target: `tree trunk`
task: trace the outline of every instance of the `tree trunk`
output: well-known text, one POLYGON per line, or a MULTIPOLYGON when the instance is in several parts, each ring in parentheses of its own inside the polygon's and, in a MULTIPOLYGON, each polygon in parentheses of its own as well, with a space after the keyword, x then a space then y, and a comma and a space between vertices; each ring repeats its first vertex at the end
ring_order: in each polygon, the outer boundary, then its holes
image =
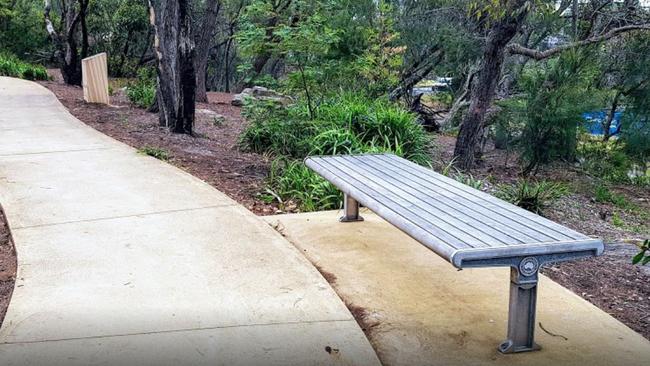
POLYGON ((175 133, 192 134, 195 114, 196 75, 194 67, 195 48, 191 30, 190 0, 149 0, 156 40, 154 44, 158 65, 157 69, 158 89, 157 96, 160 125, 175 133))
POLYGON ((217 19, 221 5, 220 0, 206 0, 205 9, 201 30, 197 38, 197 48, 195 64, 196 72, 196 101, 206 103, 208 102, 207 95, 206 78, 207 80, 207 68, 211 41, 214 37, 217 23, 217 19))
POLYGON ((132 36, 132 32, 130 31, 129 31, 125 40, 125 43, 122 52, 120 56, 120 59, 116 70, 113 71, 116 75, 121 76, 125 75, 124 74, 124 67, 129 50, 130 46, 130 41, 132 36))
POLYGON ((606 142, 610 139, 611 135, 610 131, 612 123, 615 117, 616 111, 618 107, 620 98, 622 94, 620 91, 617 91, 615 95, 609 112, 606 119, 603 124, 603 141, 606 142))
POLYGON ((230 77, 231 79, 230 70, 230 65, 231 67, 230 58, 230 51, 232 43, 232 39, 233 35, 231 34, 230 38, 227 43, 226 46, 224 53, 225 63, 224 71, 225 73, 224 84, 225 82, 225 90, 226 94, 231 92, 230 87, 230 77))
POLYGON ((90 0, 79 0, 80 6, 80 10, 79 14, 81 26, 81 40, 82 44, 81 51, 81 58, 83 59, 87 57, 89 52, 89 43, 88 30, 86 22, 86 18, 88 6, 90 0))
POLYGON ((79 14, 75 11, 75 2, 71 2, 68 6, 65 16, 65 24, 66 28, 65 37, 65 52, 63 62, 61 68, 62 75, 66 83, 72 85, 81 85, 82 81, 81 63, 81 59, 79 56, 77 45, 77 27, 80 21, 79 14))
POLYGON ((58 34, 50 18, 51 7, 51 0, 45 0, 44 14, 46 29, 57 50, 56 52, 59 62, 59 66, 65 82, 71 85, 81 85, 82 81, 81 58, 85 57, 88 51, 88 35, 85 18, 87 11, 89 0, 80 0, 62 4, 61 9, 61 17, 63 30, 61 35, 58 34), (80 58, 77 42, 79 24, 81 24, 82 54, 80 58), (79 6, 77 10, 77 3, 79 6))
MULTIPOLYGON (((286 2, 279 1, 273 3, 272 17, 268 19, 265 25, 266 29, 264 43, 279 43, 279 38, 274 35, 274 31, 280 20, 278 15, 289 8, 293 0, 286 0, 286 2)), ((250 82, 248 82, 246 86, 251 87, 254 82, 254 79, 260 75, 269 61, 273 56, 270 49, 265 48, 257 54, 252 63, 254 74, 250 82)), ((291 19, 291 26, 295 26, 299 20, 299 16, 293 16, 291 19)))
MULTIPOLYGON (((251 80, 260 75, 268 62, 271 58, 271 53, 268 49, 263 49, 257 54, 252 63, 254 74, 254 76, 251 80)), ((272 42, 274 37, 273 36, 274 29, 278 22, 277 15, 268 20, 266 24, 265 42, 272 42)), ((250 82, 248 86, 253 86, 250 82)))
POLYGON ((528 12, 526 5, 526 0, 514 0, 502 19, 495 20, 489 32, 484 48, 482 60, 476 81, 472 84, 470 103, 469 108, 463 119, 456 144, 454 153, 456 166, 461 169, 469 170, 473 167, 477 154, 480 150, 480 142, 483 132, 485 116, 490 107, 495 95, 497 83, 500 78, 507 45, 517 33, 528 12))

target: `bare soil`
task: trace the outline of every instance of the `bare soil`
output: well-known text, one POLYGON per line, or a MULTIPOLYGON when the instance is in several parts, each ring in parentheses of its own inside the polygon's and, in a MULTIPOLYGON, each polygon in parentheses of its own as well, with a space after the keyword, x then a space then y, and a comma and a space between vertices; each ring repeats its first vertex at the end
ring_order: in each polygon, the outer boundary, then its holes
POLYGON ((650 339, 650 268, 632 265, 630 259, 638 252, 635 247, 628 244, 608 244, 604 255, 597 258, 549 265, 543 269, 543 273, 585 299, 616 318, 648 339, 650 339))
POLYGON ((5 218, 2 208, 0 206, 0 326, 2 323, 15 285, 16 267, 16 254, 10 233, 5 218))
MULTIPOLYGON (((628 242, 637 242, 650 237, 650 190, 644 187, 613 185, 610 190, 622 195, 637 208, 633 210, 618 207, 611 203, 599 203, 594 200, 594 190, 602 182, 585 174, 578 169, 567 164, 558 164, 541 170, 535 178, 565 183, 570 189, 570 194, 553 203, 543 211, 543 215, 555 221, 587 235, 601 238, 607 243, 604 255, 598 258, 547 265, 541 272, 616 318, 650 340, 650 266, 636 266, 631 263, 631 258, 638 253, 638 248, 628 242), (616 222, 615 215, 623 224, 616 222)), ((520 169, 517 164, 517 155, 487 146, 482 162, 472 173, 474 177, 485 181, 485 191, 496 191, 498 184, 512 184, 519 179, 520 169)), ((440 135, 436 139, 436 166, 439 170, 452 160, 455 137, 440 135)))
MULTIPOLYGON (((206 181, 259 215, 269 215, 281 212, 277 206, 261 199, 269 166, 269 160, 261 155, 241 152, 237 147, 238 138, 246 123, 241 116, 239 108, 229 105, 232 95, 221 93, 209 93, 210 104, 197 104, 196 137, 173 135, 159 128, 157 115, 132 106, 120 90, 111 98, 112 106, 91 105, 84 103, 81 88, 68 86, 56 80, 40 83, 54 92, 61 101, 77 118, 98 130, 135 148, 152 147, 163 149, 171 154, 170 163, 206 181), (215 122, 213 113, 225 116, 224 123, 215 122)), ((600 183, 571 166, 561 165, 545 169, 538 174, 538 178, 565 182, 571 187, 572 193, 554 203, 543 212, 545 216, 583 233, 603 238, 607 243, 605 255, 599 258, 551 265, 544 269, 545 274, 618 319, 650 340, 650 267, 633 266, 630 259, 636 252, 635 245, 623 243, 629 239, 641 239, 650 237, 646 216, 606 203, 595 202, 592 189, 600 183), (625 224, 614 223, 614 214, 625 224)), ((518 179, 519 169, 516 163, 516 156, 488 147, 483 162, 473 173, 474 177, 484 180, 487 191, 494 191, 499 184, 512 183, 518 179)), ((15 257, 6 227, 0 222, 0 276, 5 272, 6 282, 0 277, 0 316, 10 295, 15 274, 15 257)), ((645 212, 650 212, 650 190, 627 186, 613 186, 612 190, 623 195, 645 212)), ((436 135, 435 167, 441 169, 451 160, 455 138, 444 135, 436 135)), ((365 327, 362 311, 357 311, 357 320, 365 327)))

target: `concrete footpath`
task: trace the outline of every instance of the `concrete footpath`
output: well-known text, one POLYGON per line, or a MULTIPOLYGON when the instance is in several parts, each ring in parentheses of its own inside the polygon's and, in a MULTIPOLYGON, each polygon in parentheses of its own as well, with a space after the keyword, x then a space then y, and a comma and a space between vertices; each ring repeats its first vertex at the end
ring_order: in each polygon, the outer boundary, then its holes
POLYGON ((497 345, 506 338, 509 286, 509 269, 503 268, 458 270, 432 252, 372 213, 363 212, 364 222, 342 224, 338 222, 340 211, 266 217, 267 221, 281 232, 334 282, 334 288, 345 301, 353 305, 364 318, 372 342, 385 366, 448 365, 605 366, 650 366, 650 342, 609 315, 546 277, 541 275, 538 297, 536 340, 542 347, 542 351, 509 355, 498 354, 497 345))
POLYGON ((71 116, 50 91, 34 83, 2 77, 0 81, 0 198, 17 248, 18 268, 16 287, 0 335, 0 365, 378 365, 378 360, 366 337, 340 299, 318 272, 289 242, 256 216, 205 183, 169 165, 144 155, 91 129, 71 116))

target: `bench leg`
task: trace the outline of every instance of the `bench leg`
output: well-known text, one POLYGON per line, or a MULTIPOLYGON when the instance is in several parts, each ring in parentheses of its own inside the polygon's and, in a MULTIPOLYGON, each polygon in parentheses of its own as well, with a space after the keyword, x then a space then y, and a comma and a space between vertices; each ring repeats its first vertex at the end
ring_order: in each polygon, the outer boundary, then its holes
POLYGON ((350 195, 344 194, 344 216, 340 218, 340 222, 354 222, 363 221, 363 218, 359 214, 359 204, 356 200, 349 196, 350 195))
POLYGON ((510 297, 509 308, 508 331, 508 339, 499 346, 499 351, 503 353, 512 353, 525 352, 539 350, 541 347, 534 342, 537 288, 538 282, 538 274, 539 264, 535 258, 529 257, 523 259, 518 267, 511 267, 510 297))

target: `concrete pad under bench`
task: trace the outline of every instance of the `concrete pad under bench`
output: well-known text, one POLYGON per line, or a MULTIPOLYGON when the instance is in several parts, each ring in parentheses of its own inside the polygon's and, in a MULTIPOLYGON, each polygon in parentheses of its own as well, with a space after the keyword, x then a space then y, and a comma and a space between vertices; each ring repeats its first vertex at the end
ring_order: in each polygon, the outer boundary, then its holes
POLYGON ((341 212, 324 212, 266 217, 267 221, 300 249, 334 284, 334 288, 344 301, 365 314, 364 321, 371 340, 384 365, 604 365, 646 365, 650 363, 650 342, 606 313, 544 276, 540 278, 536 339, 543 349, 539 352, 507 355, 500 354, 495 347, 506 335, 508 308, 508 268, 475 269, 456 270, 450 264, 374 214, 362 211, 365 221, 356 223, 338 223, 341 212))

